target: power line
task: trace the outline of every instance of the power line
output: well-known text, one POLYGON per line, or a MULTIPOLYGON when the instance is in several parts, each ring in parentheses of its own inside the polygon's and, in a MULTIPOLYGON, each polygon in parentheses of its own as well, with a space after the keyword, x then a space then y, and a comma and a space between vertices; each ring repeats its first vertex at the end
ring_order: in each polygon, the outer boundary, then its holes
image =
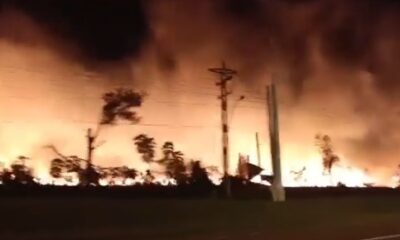
MULTIPOLYGON (((209 92, 212 90, 212 86, 199 85, 197 82, 195 85, 191 85, 181 80, 182 81, 174 81, 174 89, 162 88, 162 90, 175 91, 181 91, 183 86, 183 89, 188 90, 185 92, 190 93, 208 95, 215 95, 216 93, 215 91, 209 92), (200 92, 197 90, 205 90, 208 92, 200 92), (195 87, 195 90, 190 88, 195 87)), ((80 80, 84 79, 86 80, 90 80, 94 77, 98 77, 102 75, 91 72, 72 72, 72 74, 62 75, 58 74, 58 77, 66 77, 77 76, 81 77, 80 80)), ((23 71, 21 72, 37 73, 43 75, 48 75, 50 74, 46 71, 39 70, 20 67, 2 65, 0 68, 4 68, 9 69, 23 71)), ((63 92, 67 88, 72 89, 76 87, 72 84, 65 84, 55 83, 55 81, 48 81, 52 87, 56 86, 62 88, 63 92)), ((241 92, 252 95, 257 96, 257 98, 261 100, 266 100, 262 98, 260 93, 256 92, 252 92, 248 90, 244 90, 241 92)), ((6 86, 8 85, 1 84, 1 87, 20 88, 12 85, 6 86)), ((161 88, 156 85, 151 87, 161 88)), ((29 89, 28 87, 23 89, 29 89)))

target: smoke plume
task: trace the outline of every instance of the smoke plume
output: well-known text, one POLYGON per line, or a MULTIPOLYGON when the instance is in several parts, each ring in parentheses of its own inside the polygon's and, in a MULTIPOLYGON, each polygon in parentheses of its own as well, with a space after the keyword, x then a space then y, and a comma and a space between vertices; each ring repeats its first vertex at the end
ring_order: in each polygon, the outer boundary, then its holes
POLYGON ((223 59, 240 73, 230 86, 233 92, 230 98, 231 149, 231 171, 236 165, 238 153, 251 154, 252 161, 256 162, 255 132, 260 132, 264 168, 269 168, 268 145, 264 96, 264 86, 273 79, 278 85, 279 93, 283 166, 287 171, 300 169, 305 165, 322 163, 314 161, 313 155, 317 150, 313 140, 316 133, 326 133, 332 138, 337 152, 345 164, 359 168, 367 168, 379 182, 388 182, 398 163, 400 137, 399 110, 396 106, 400 100, 397 93, 400 89, 400 33, 398 29, 400 5, 397 1, 386 0, 316 1, 209 0, 201 1, 189 0, 114 1, 104 0, 93 2, 40 0, 30 4, 25 1, 3 1, 0 16, 0 71, 1 77, 0 94, 0 157, 10 159, 19 154, 31 155, 37 165, 48 165, 49 157, 40 147, 49 142, 59 145, 63 152, 85 156, 84 129, 96 122, 101 105, 100 94, 112 88, 124 86, 146 91, 149 95, 139 113, 143 119, 141 124, 134 126, 118 126, 107 129, 102 136, 107 142, 96 153, 96 160, 103 164, 125 164, 142 167, 131 138, 140 133, 145 133, 154 137, 160 146, 163 141, 171 140, 189 157, 201 159, 207 164, 221 166, 218 91, 214 83, 217 78, 206 69, 220 65, 223 59), (241 95, 247 96, 243 101, 238 100, 241 95))

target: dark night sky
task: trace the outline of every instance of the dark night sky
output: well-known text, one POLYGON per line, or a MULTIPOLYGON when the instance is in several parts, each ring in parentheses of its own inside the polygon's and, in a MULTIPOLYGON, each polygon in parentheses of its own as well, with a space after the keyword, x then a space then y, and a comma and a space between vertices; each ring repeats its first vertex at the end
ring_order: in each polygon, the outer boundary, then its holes
MULTIPOLYGON (((127 58, 137 58, 145 46, 152 45, 159 46, 159 55, 161 67, 174 70, 177 65, 177 55, 184 51, 191 51, 217 39, 225 33, 212 31, 216 26, 223 25, 228 34, 236 34, 235 39, 226 41, 230 53, 240 59, 249 59, 245 70, 250 76, 261 68, 268 57, 267 53, 272 47, 267 45, 271 39, 275 39, 275 47, 280 51, 291 68, 293 73, 292 82, 294 89, 300 93, 305 78, 310 70, 310 64, 306 59, 310 53, 309 36, 316 34, 321 41, 321 52, 335 64, 353 66, 362 66, 374 72, 382 71, 374 55, 374 46, 377 36, 381 34, 382 26, 386 26, 393 37, 398 38, 399 33, 393 32, 399 19, 399 11, 400 1, 390 0, 337 1, 287 0, 280 1, 244 0, 196 1, 191 0, 166 2, 159 0, 144 1, 128 0, 115 1, 111 0, 83 1, 77 0, 3 0, 3 5, 21 10, 33 18, 53 36, 61 42, 59 47, 63 50, 63 44, 72 44, 80 53, 79 61, 83 60, 87 62, 116 61, 127 58), (184 17, 172 22, 172 26, 169 34, 177 40, 174 44, 183 46, 165 46, 164 39, 154 40, 154 20, 152 15, 153 11, 160 11, 172 19, 180 15, 184 17), (202 29, 205 25, 209 25, 211 30, 202 29), (212 5, 204 11, 203 5, 212 5), (301 14, 310 11, 304 19, 301 14), (387 23, 381 22, 391 18, 387 23)), ((393 84, 393 80, 385 78, 379 83, 384 89, 393 84)))
POLYGON ((14 0, 12 1, 6 1, 5 5, 13 6, 24 11, 47 28, 56 35, 63 37, 77 45, 90 57, 101 60, 117 60, 129 56, 133 56, 137 54, 141 46, 149 36, 150 32, 143 4, 139 1, 133 0, 121 0, 115 1, 105 0, 91 1, 69 0, 59 0, 55 1, 49 0, 28 1, 24 0, 14 0))
MULTIPOLYGON (((150 27, 151 20, 147 15, 147 10, 150 5, 158 5, 157 1, 117 0, 119 1, 107 0, 86 1, 74 0, 12 0, 6 1, 2 0, 4 6, 13 6, 24 11, 49 29, 55 34, 65 38, 79 46, 87 56, 102 60, 116 60, 129 56, 135 56, 141 48, 151 37, 152 33, 150 27)), ((220 15, 227 19, 250 28, 256 26, 263 26, 268 25, 269 31, 279 35, 285 35, 285 26, 276 21, 275 13, 276 9, 275 2, 285 3, 288 9, 295 6, 310 5, 320 2, 325 2, 316 16, 313 28, 321 28, 322 35, 326 43, 326 52, 339 60, 360 59, 368 47, 374 25, 381 14, 399 7, 399 1, 393 0, 336 1, 289 0, 279 1, 244 0, 222 0, 215 3, 215 11, 219 11, 220 15), (335 8, 344 8, 350 11, 353 15, 342 18, 343 23, 332 20, 335 8), (370 28, 371 32, 361 29, 354 28, 370 28)), ((186 4, 189 11, 196 11, 196 1, 188 0, 186 4)), ((288 42, 289 48, 300 48, 295 51, 302 51, 301 46, 288 42)), ((260 34, 265 31, 260 29, 260 34)))

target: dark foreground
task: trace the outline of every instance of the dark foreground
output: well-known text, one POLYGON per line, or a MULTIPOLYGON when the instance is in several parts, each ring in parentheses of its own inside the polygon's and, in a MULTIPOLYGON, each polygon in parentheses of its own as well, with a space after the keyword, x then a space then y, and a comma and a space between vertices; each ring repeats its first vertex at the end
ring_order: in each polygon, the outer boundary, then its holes
POLYGON ((149 240, 158 239, 172 240, 177 239, 222 239, 259 240, 272 239, 279 239, 354 240, 400 233, 400 197, 396 194, 373 194, 367 196, 352 196, 312 198, 303 198, 291 199, 285 203, 275 204, 267 200, 232 200, 214 199, 180 200, 171 198, 142 200, 127 198, 81 197, 20 196, 4 197, 0 199, 1 209, 0 240, 28 239, 43 240, 81 239, 86 240, 120 240, 143 239, 149 240))

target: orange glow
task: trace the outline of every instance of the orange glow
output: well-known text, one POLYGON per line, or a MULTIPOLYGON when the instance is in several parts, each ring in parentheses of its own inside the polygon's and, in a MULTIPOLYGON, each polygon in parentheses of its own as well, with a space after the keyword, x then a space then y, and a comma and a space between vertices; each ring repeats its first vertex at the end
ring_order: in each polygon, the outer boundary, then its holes
MULTIPOLYGON (((306 165, 302 165, 306 168, 298 179, 292 171, 297 167, 294 165, 287 164, 285 160, 283 162, 283 181, 285 186, 296 187, 302 186, 317 187, 337 186, 340 183, 349 187, 366 187, 369 183, 370 185, 378 181, 373 178, 364 170, 345 165, 346 163, 345 159, 340 163, 333 166, 332 171, 330 175, 324 175, 321 161, 321 157, 317 151, 316 151, 303 161, 306 165)), ((72 173, 67 176, 70 180, 68 182, 65 178, 55 179, 50 176, 46 167, 38 167, 34 169, 36 183, 44 185, 69 186, 75 186, 80 183, 76 174, 72 173)), ((126 186, 144 183, 144 178, 140 174, 137 178, 124 180, 119 178, 111 179, 100 179, 100 185, 103 186, 113 185, 126 186)), ((175 180, 168 178, 162 174, 157 174, 154 178, 153 183, 166 186, 169 185, 176 185, 175 180)), ((219 174, 211 174, 211 180, 216 184, 220 184, 221 180, 219 174)), ((269 185, 267 182, 262 182, 259 175, 252 179, 253 182, 269 185)), ((398 182, 398 177, 393 177, 393 180, 392 185, 388 184, 387 186, 394 186, 393 183, 398 182)), ((270 174, 270 171, 264 169, 263 174, 270 174)))
MULTIPOLYGON (((151 167, 141 161, 132 142, 133 136, 143 133, 155 138, 159 147, 166 141, 173 141, 177 148, 185 154, 187 159, 201 160, 203 165, 221 167, 220 112, 215 79, 206 69, 224 56, 223 48, 201 49, 197 51, 184 51, 179 58, 179 72, 169 75, 157 69, 156 54, 149 49, 138 62, 96 69, 95 73, 73 60, 60 56, 57 51, 42 45, 34 46, 18 44, 0 40, 0 146, 0 161, 6 167, 21 154, 31 158, 26 164, 33 168, 36 181, 42 184, 69 185, 79 184, 76 176, 71 176, 71 181, 52 179, 48 173, 51 159, 57 156, 43 146, 53 144, 66 155, 86 156, 85 130, 96 123, 102 102, 100 98, 104 92, 122 86, 146 91, 150 94, 138 111, 143 120, 140 124, 106 127, 97 140, 106 142, 94 152, 95 164, 106 167, 126 165, 143 172, 151 167)), ((283 74, 282 83, 279 87, 282 158, 283 182, 285 186, 336 186, 339 181, 348 186, 362 187, 370 182, 391 187, 396 180, 391 178, 398 157, 397 147, 383 153, 356 143, 362 143, 373 128, 382 126, 376 117, 355 114, 358 101, 353 88, 338 84, 337 79, 354 83, 359 95, 371 102, 368 106, 378 116, 397 115, 396 111, 387 111, 385 106, 391 106, 374 90, 375 78, 357 70, 337 69, 326 62, 317 50, 311 58, 313 65, 312 73, 306 81, 302 98, 293 100, 285 83, 289 71, 284 64, 276 63, 283 74), (341 161, 333 167, 331 176, 323 176, 321 157, 313 143, 314 135, 320 131, 327 132, 332 136, 341 161), (295 180, 292 171, 298 171, 305 167, 303 178, 295 180), (371 168, 368 173, 363 168, 371 168)), ((266 66, 264 72, 259 73, 251 83, 244 79, 235 80, 229 104, 230 132, 230 172, 234 174, 239 153, 249 154, 252 163, 256 163, 255 131, 260 133, 262 166, 270 174, 270 162, 263 86, 270 80, 270 69, 266 66), (247 95, 243 102, 234 103, 234 98, 242 94, 247 95)), ((144 183, 142 178, 127 181, 115 180, 115 184, 127 184, 144 183)), ((170 180, 158 175, 155 181, 161 184, 175 184, 170 180)), ((220 176, 211 175, 212 180, 218 184, 220 176)), ((111 180, 101 180, 101 185, 109 185, 111 180)))
POLYGON ((372 179, 368 174, 368 173, 360 169, 345 165, 346 161, 342 159, 342 162, 337 164, 332 167, 331 174, 327 175, 323 174, 323 168, 320 154, 316 154, 311 156, 308 160, 308 164, 304 166, 305 168, 303 175, 300 179, 296 180, 294 174, 287 169, 284 172, 284 182, 286 186, 316 186, 321 187, 332 186, 336 186, 340 183, 346 186, 351 187, 364 187, 368 184, 371 184, 375 182, 375 179, 372 179))

